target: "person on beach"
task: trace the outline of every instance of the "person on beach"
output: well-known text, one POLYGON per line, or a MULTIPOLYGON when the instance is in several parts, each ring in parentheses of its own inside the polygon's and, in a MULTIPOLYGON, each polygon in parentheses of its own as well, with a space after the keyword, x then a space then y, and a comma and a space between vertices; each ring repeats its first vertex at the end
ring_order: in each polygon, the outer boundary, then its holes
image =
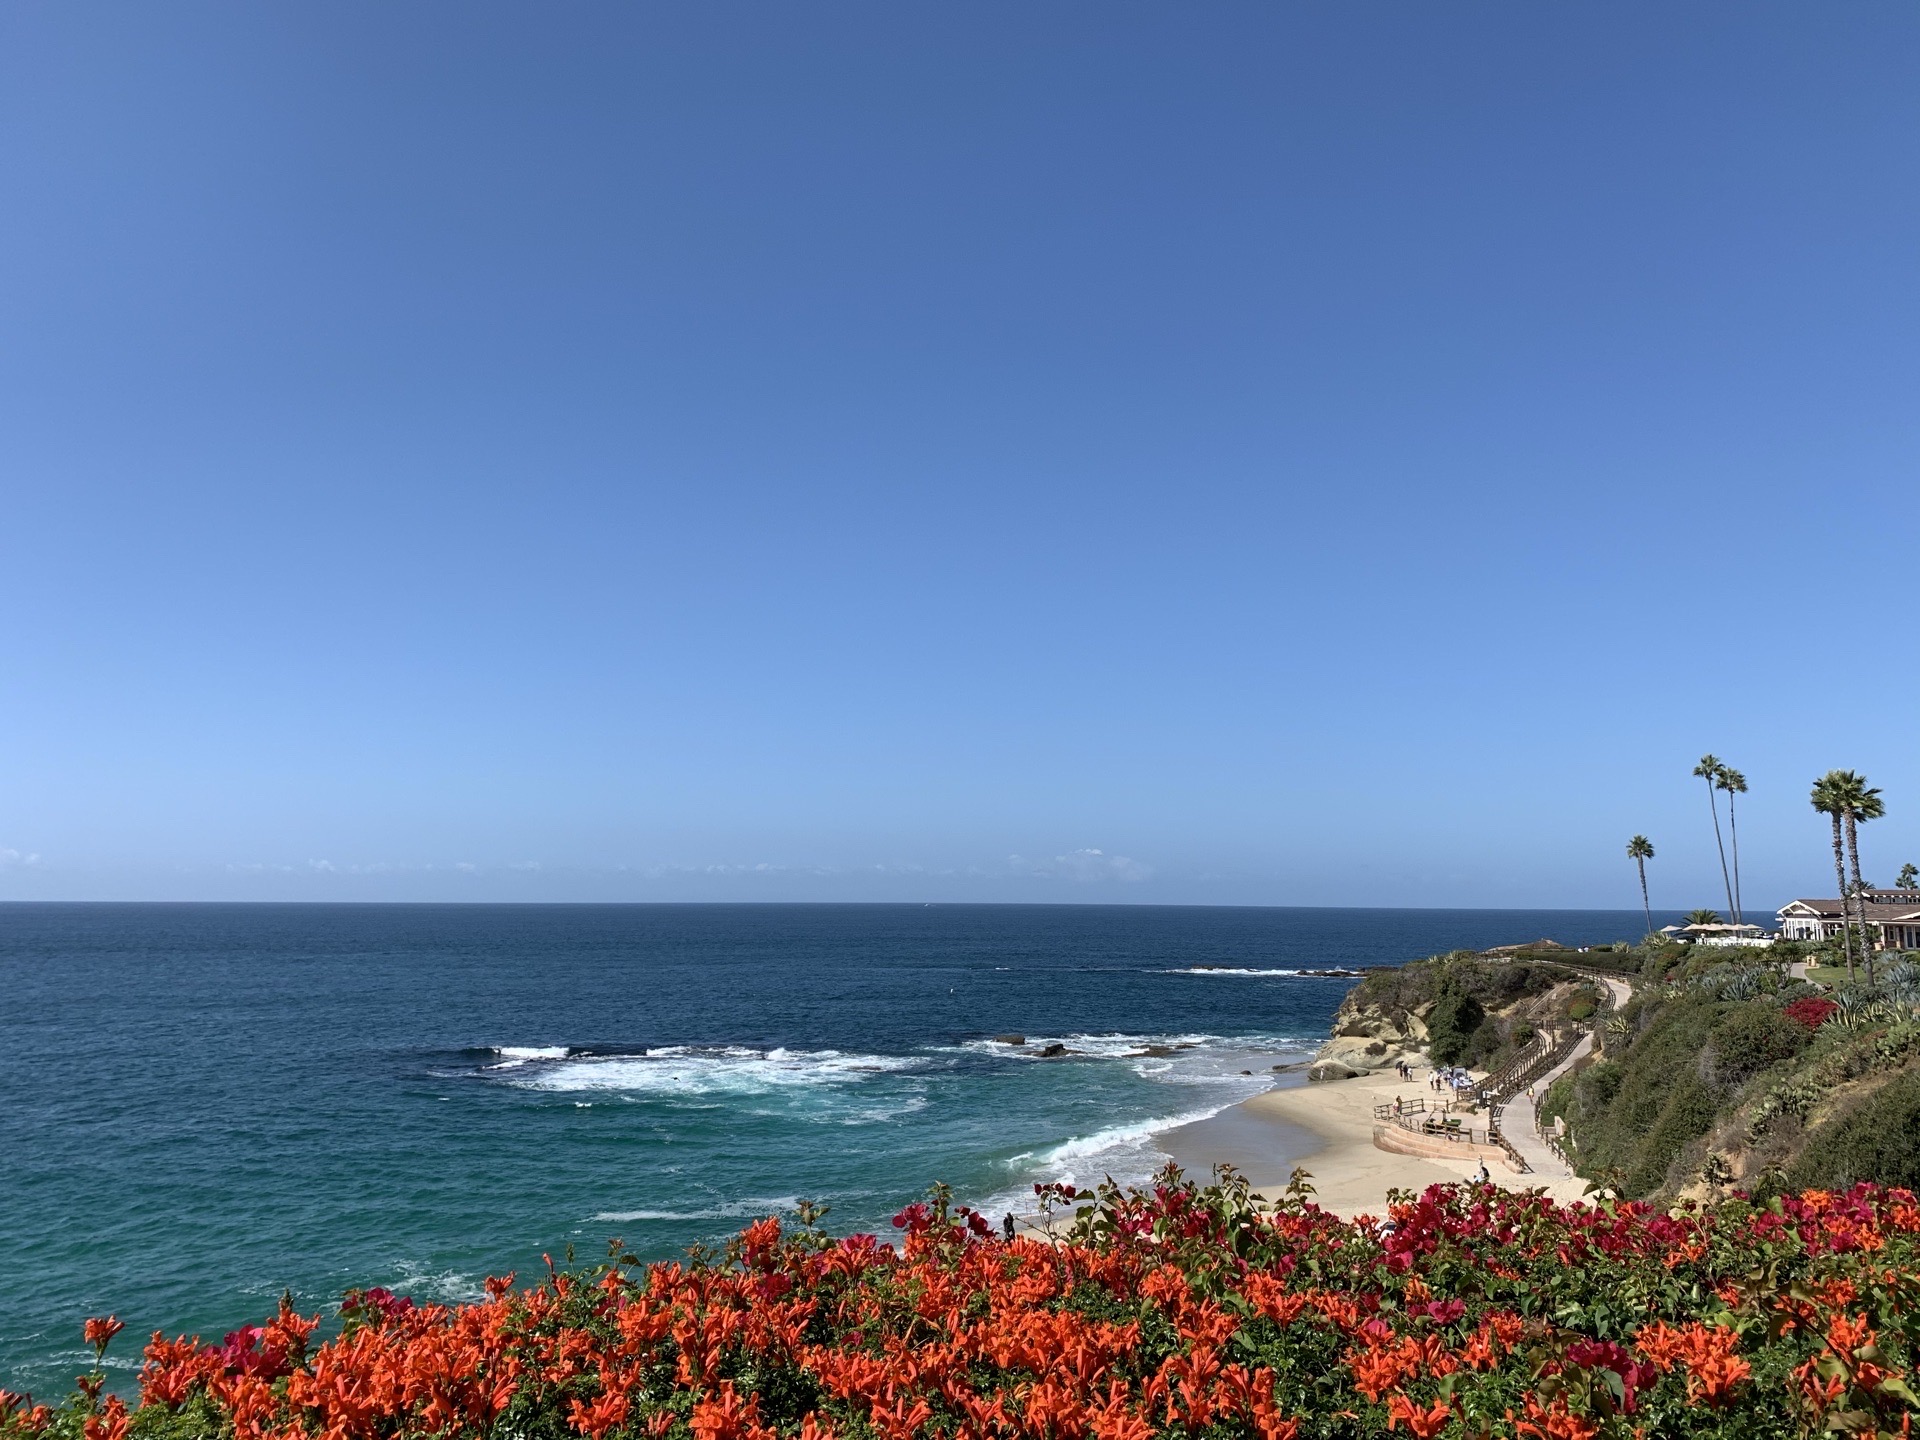
POLYGON ((1483 1186, 1490 1184, 1491 1177, 1483 1159, 1479 1164, 1476 1176, 1476 1183, 1483 1186))
POLYGON ((1015 1219, 1012 1213, 1008 1211, 1003 1218, 1003 1233, 1006 1241, 1011 1242, 1015 1237, 1015 1219))

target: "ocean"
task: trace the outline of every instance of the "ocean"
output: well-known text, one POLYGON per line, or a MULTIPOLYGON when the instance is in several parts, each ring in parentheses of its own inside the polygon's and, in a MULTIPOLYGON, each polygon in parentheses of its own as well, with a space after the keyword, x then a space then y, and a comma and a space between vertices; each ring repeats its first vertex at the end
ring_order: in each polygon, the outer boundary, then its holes
POLYGON ((1298 972, 1395 964, 1447 949, 1548 936, 1573 944, 1637 937, 1641 913, 1089 906, 727 905, 408 906, 0 904, 0 1387, 58 1393, 86 1366, 80 1320, 113 1311, 129 1323, 112 1384, 127 1389, 146 1332, 219 1334, 270 1312, 284 1290, 311 1313, 354 1285, 381 1284, 424 1301, 477 1297, 484 1276, 599 1255, 614 1235, 643 1255, 667 1257, 807 1198, 831 1204, 830 1229, 890 1232, 888 1217, 938 1179, 995 1215, 1045 1180, 1142 1179, 1162 1162, 1154 1135, 1253 1095, 1319 1043, 1351 980, 1298 972))

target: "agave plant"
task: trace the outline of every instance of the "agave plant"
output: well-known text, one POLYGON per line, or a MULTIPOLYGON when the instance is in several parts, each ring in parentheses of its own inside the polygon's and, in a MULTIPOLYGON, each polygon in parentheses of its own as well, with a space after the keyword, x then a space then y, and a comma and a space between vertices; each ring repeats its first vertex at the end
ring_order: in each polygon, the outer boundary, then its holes
POLYGON ((1764 993, 1771 987, 1772 977, 1770 970, 1761 966, 1724 966, 1707 971, 1693 982, 1697 988, 1718 998, 1734 1001, 1742 1001, 1752 999, 1764 993))
POLYGON ((1857 1030, 1878 1018, 1875 1012, 1879 1008, 1876 997, 1857 987, 1841 989, 1835 997, 1837 1008, 1830 1023, 1836 1023, 1849 1032, 1857 1030))
POLYGON ((1895 1007, 1906 1012, 1920 1010, 1920 962, 1908 957, 1890 968, 1880 976, 1879 988, 1895 1007))

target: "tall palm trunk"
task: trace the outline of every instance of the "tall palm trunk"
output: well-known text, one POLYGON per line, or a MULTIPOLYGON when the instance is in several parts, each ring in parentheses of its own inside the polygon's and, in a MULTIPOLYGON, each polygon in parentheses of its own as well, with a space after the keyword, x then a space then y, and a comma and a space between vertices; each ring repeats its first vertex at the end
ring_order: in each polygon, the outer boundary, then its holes
POLYGON ((1733 886, 1728 869, 1726 849, 1718 819, 1715 779, 1714 775, 1709 775, 1706 780, 1723 877, 1726 895, 1728 912, 1732 915, 1735 911, 1733 886))
POLYGON ((1654 932, 1651 923, 1650 905, 1645 870, 1645 861, 1644 856, 1636 856, 1639 879, 1643 894, 1643 907, 1646 917, 1646 934, 1650 936, 1654 932))
POLYGON ((1853 898, 1859 918, 1861 940, 1868 984, 1874 982, 1874 942, 1867 925, 1866 898, 1858 852, 1856 817, 1850 808, 1845 814, 1845 835, 1853 882, 1853 898))
POLYGON ((1833 851, 1836 869, 1836 876, 1842 907, 1842 920, 1841 931, 1846 965, 1850 982, 1855 978, 1853 951, 1851 915, 1847 893, 1843 823, 1840 813, 1837 808, 1831 814, 1833 833, 1833 851))
POLYGON ((1735 792, 1730 788, 1728 792, 1729 796, 1729 830, 1732 852, 1732 887, 1731 908, 1735 924, 1743 923, 1741 903, 1739 860, 1738 856, 1737 825, 1735 818, 1735 792))

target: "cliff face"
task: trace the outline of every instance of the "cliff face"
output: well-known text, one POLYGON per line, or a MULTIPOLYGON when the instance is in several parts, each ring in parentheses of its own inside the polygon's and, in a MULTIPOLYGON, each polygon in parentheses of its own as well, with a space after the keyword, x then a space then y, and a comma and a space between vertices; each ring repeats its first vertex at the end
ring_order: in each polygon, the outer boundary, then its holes
POLYGON ((1398 1059, 1425 1065, 1428 1034, 1424 1016, 1432 1011, 1434 1002, 1429 1000, 1409 1008, 1369 997, 1365 986, 1359 986, 1344 999, 1332 1023, 1332 1038, 1320 1048, 1308 1073, 1311 1081, 1347 1078, 1392 1066, 1398 1059))
POLYGON ((1447 957, 1371 973, 1345 997, 1331 1025, 1331 1038, 1318 1050, 1308 1076, 1317 1081, 1341 1079, 1390 1067, 1401 1059, 1421 1067, 1437 1061, 1479 1067, 1490 1065, 1539 1030, 1565 1023, 1566 1011, 1590 989, 1588 982, 1568 980, 1564 972, 1510 961, 1489 961, 1474 957, 1447 957))

